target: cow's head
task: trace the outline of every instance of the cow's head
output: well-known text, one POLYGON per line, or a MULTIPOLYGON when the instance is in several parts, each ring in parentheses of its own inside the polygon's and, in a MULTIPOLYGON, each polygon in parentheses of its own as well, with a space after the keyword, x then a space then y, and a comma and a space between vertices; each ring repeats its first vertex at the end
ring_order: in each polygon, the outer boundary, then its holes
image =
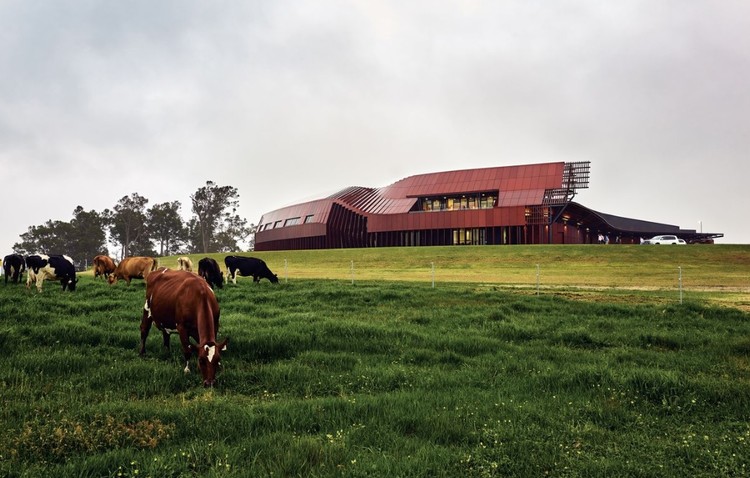
POLYGON ((78 282, 78 278, 68 278, 66 277, 61 280, 62 284, 62 288, 64 292, 65 291, 67 286, 67 288, 71 291, 75 291, 77 282, 78 282))
POLYGON ((278 283, 279 281, 277 275, 278 274, 271 274, 269 277, 270 282, 273 283, 278 283))
POLYGON ((218 344, 211 342, 202 345, 197 348, 198 360, 198 365, 203 378, 203 383, 204 387, 209 387, 213 386, 216 379, 216 375, 221 366, 221 352, 226 350, 228 339, 218 344))

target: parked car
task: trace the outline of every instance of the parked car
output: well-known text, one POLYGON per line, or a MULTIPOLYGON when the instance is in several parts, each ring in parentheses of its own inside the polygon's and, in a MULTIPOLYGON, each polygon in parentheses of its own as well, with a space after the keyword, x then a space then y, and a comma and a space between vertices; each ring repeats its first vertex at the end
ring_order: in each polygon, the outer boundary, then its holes
POLYGON ((685 245, 686 241, 683 240, 674 235, 658 235, 644 241, 643 244, 646 245, 659 245, 663 244, 680 245, 685 245))

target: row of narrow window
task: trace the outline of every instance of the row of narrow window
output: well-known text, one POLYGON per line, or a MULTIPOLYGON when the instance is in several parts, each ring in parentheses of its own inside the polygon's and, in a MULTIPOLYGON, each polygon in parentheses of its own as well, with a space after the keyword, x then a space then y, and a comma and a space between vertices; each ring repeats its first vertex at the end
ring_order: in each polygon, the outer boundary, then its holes
MULTIPOLYGON (((497 198, 496 193, 479 193, 452 197, 420 198, 417 204, 420 211, 445 211, 475 209, 489 209, 496 206, 497 198)), ((306 215, 303 222, 302 217, 295 217, 264 224, 259 230, 262 231, 301 224, 306 224, 312 222, 314 215, 306 215)))
POLYGON ((278 220, 274 222, 270 222, 263 225, 258 231, 262 231, 301 224, 302 223, 306 224, 312 222, 314 215, 313 214, 305 216, 304 223, 300 217, 289 218, 285 220, 278 220))
POLYGON ((420 211, 445 211, 475 209, 489 209, 496 206, 497 196, 493 193, 478 193, 476 194, 465 195, 450 197, 428 197, 420 198, 418 205, 420 211))

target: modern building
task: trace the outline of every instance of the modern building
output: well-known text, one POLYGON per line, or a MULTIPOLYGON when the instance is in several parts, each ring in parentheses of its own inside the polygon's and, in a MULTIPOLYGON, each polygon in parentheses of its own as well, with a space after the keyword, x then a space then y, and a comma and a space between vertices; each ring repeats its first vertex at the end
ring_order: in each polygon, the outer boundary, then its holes
POLYGON ((411 176, 383 188, 349 187, 327 197, 282 208, 263 214, 255 236, 255 249, 259 251, 364 247, 458 245, 551 244, 586 244, 599 242, 600 236, 608 238, 610 243, 638 244, 642 239, 662 234, 672 234, 691 242, 711 242, 724 234, 681 229, 677 226, 622 217, 595 211, 573 201, 578 190, 589 187, 590 162, 550 163, 451 171, 411 176))

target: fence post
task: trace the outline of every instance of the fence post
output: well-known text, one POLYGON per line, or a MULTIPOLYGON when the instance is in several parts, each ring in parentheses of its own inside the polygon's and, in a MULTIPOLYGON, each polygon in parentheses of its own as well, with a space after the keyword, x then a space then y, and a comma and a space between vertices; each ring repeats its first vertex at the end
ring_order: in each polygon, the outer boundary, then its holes
POLYGON ((682 271, 681 266, 678 266, 679 274, 678 278, 679 292, 680 304, 683 304, 683 297, 682 276, 682 271))
POLYGON ((352 259, 351 264, 351 282, 353 286, 354 284, 354 262, 352 259))
POLYGON ((431 273, 432 279, 432 288, 435 288, 435 267, 434 262, 431 262, 431 269, 432 275, 431 273))
POLYGON ((285 283, 289 282, 288 281, 288 263, 287 259, 284 259, 284 271, 285 283))
POLYGON ((540 268, 539 264, 536 264, 536 268, 537 270, 536 274, 537 284, 537 295, 539 295, 540 291, 540 268))

